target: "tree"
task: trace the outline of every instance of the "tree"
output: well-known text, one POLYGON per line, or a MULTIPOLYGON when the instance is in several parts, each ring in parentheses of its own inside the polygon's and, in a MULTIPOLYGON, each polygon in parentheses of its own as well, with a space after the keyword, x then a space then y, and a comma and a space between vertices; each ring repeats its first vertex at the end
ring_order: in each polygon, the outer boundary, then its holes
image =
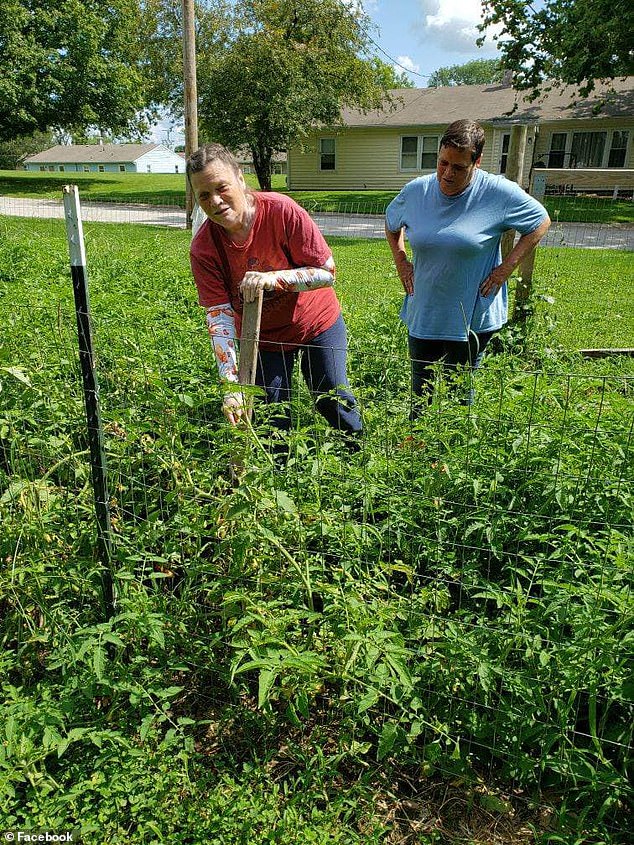
POLYGON ((386 63, 377 57, 372 57, 369 61, 376 79, 382 88, 386 90, 401 88, 414 88, 415 86, 405 71, 399 71, 392 65, 386 63))
POLYGON ((464 64, 441 67, 431 74, 428 80, 428 87, 434 87, 464 85, 481 85, 497 83, 502 81, 504 74, 504 67, 498 59, 480 59, 468 62, 464 64))
MULTIPOLYGON (((160 103, 176 118, 181 117, 183 110, 183 9, 182 0, 144 0, 140 39, 144 46, 144 58, 147 71, 149 100, 160 103)), ((235 22, 230 0, 197 0, 195 7, 195 36, 197 52, 200 58, 200 65, 203 69, 206 64, 204 57, 215 54, 225 47, 235 22)))
POLYGON ((0 141, 0 170, 12 170, 17 168, 20 163, 26 156, 33 155, 49 148, 57 142, 52 133, 38 131, 29 136, 19 136, 13 139, 5 141, 0 141))
POLYGON ((65 130, 95 126, 116 132, 130 127, 140 110, 149 105, 143 61, 143 45, 137 36, 142 30, 143 8, 140 0, 0 0, 0 54, 2 58, 2 74, 0 78, 0 140, 31 134, 36 131, 65 130))
POLYGON ((482 33, 492 24, 502 28, 497 37, 504 66, 514 70, 513 86, 518 89, 530 91, 530 99, 536 99, 543 90, 550 90, 552 84, 562 83, 576 86, 581 96, 588 96, 594 88, 596 80, 606 81, 634 73, 634 44, 632 38, 634 27, 634 4, 629 0, 547 0, 538 6, 518 0, 483 0, 483 21, 479 28, 482 33))
POLYGON ((385 101, 386 86, 392 87, 396 80, 393 71, 386 73, 386 65, 369 60, 369 20, 358 6, 348 6, 337 0, 237 0, 234 9, 234 28, 224 48, 199 54, 198 69, 199 111, 202 134, 235 150, 245 146, 250 149, 261 189, 270 190, 273 153, 286 150, 289 142, 300 142, 316 124, 332 126, 341 122, 342 105, 365 109, 378 108, 385 101))

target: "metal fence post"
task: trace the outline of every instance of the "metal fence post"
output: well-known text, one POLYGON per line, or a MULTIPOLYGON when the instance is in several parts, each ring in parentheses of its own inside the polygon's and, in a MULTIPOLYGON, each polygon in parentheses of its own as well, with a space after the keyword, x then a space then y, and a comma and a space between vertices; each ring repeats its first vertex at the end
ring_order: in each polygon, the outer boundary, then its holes
POLYGON ((63 194, 66 226, 69 249, 78 334, 79 354, 87 422, 93 491, 97 525, 97 552, 102 565, 102 596, 106 615, 109 619, 114 613, 114 591, 110 566, 112 554, 112 539, 103 430, 100 411, 98 383, 93 352, 88 283, 78 189, 76 185, 66 185, 63 189, 63 194))

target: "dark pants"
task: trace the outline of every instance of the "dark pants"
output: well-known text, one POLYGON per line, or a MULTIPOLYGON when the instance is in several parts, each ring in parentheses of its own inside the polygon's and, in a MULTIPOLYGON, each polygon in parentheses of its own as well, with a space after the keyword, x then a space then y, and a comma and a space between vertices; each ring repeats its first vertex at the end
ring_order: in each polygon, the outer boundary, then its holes
MULTIPOLYGON (((265 341, 260 342, 256 380, 256 384, 265 389, 267 403, 288 402, 291 397, 293 368, 297 356, 301 353, 301 371, 308 387, 315 400, 317 409, 332 426, 349 434, 359 434, 362 429, 362 423, 354 395, 350 391, 346 371, 347 349, 347 335, 344 321, 341 314, 333 326, 313 339, 308 345, 299 347, 265 341)), ((290 411, 280 409, 280 414, 275 417, 275 425, 283 430, 291 427, 290 411)))
MULTIPOLYGON (((448 368, 455 371, 462 366, 467 366, 473 371, 477 370, 481 363, 485 349, 494 332, 471 333, 468 341, 459 341, 416 338, 410 335, 408 340, 412 377, 412 391, 415 396, 431 399, 434 377, 434 364, 441 362, 448 368)), ((463 404, 472 404, 474 397, 474 391, 471 385, 463 400, 463 404)))

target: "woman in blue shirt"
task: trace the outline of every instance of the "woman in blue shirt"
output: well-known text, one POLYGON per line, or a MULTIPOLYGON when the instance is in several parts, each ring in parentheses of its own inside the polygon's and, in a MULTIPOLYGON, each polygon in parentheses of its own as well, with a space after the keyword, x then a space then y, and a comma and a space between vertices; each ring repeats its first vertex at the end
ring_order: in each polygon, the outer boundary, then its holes
POLYGON ((507 279, 522 260, 539 242, 550 226, 550 220, 544 207, 515 183, 505 178, 484 172, 480 168, 485 130, 472 120, 459 120, 449 126, 441 139, 436 173, 417 178, 407 184, 389 205, 386 212, 386 236, 406 295, 400 316, 407 325, 409 350, 412 367, 412 390, 415 395, 430 398, 433 378, 433 364, 441 360, 452 369, 464 364, 476 370, 490 337, 507 322, 507 279), (503 262, 501 254, 501 236, 510 229, 517 230, 521 236, 503 262), (406 255, 405 236, 411 245, 412 261, 406 255))

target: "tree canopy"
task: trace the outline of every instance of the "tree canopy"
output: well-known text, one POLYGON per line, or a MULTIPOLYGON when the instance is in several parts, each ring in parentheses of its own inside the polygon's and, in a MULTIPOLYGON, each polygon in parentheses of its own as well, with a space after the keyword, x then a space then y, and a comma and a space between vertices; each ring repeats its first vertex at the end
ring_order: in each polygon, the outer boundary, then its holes
POLYGON ((28 136, 18 136, 10 140, 0 141, 0 170, 13 170, 18 166, 24 157, 35 154, 49 148, 57 142, 52 133, 38 131, 28 136))
POLYGON ((261 188, 269 190, 273 152, 285 150, 290 142, 300 142, 315 124, 332 126, 340 122, 341 107, 346 105, 364 109, 379 107, 385 98, 387 89, 398 86, 398 80, 393 69, 369 55, 369 20, 359 7, 346 6, 338 0, 236 0, 233 33, 223 48, 210 51, 198 50, 199 115, 202 135, 232 148, 249 147, 261 188))
POLYGON ((0 51, 3 71, 0 80, 0 139, 8 139, 38 131, 65 130, 93 125, 116 131, 129 127, 147 101, 138 34, 141 30, 142 8, 138 0, 0 0, 0 51))
POLYGON ((528 90, 532 99, 548 88, 551 81, 576 86, 582 96, 587 96, 594 89, 596 80, 609 80, 634 73, 634 44, 632 38, 634 27, 634 5, 631 0, 545 0, 539 6, 517 0, 483 0, 483 21, 479 28, 482 32, 492 24, 502 28, 497 38, 504 66, 514 71, 514 87, 520 90, 528 90))
POLYGON ((428 79, 428 87, 452 86, 461 85, 482 85, 500 82, 504 75, 504 69, 502 63, 496 59, 478 59, 466 63, 438 68, 428 79))

